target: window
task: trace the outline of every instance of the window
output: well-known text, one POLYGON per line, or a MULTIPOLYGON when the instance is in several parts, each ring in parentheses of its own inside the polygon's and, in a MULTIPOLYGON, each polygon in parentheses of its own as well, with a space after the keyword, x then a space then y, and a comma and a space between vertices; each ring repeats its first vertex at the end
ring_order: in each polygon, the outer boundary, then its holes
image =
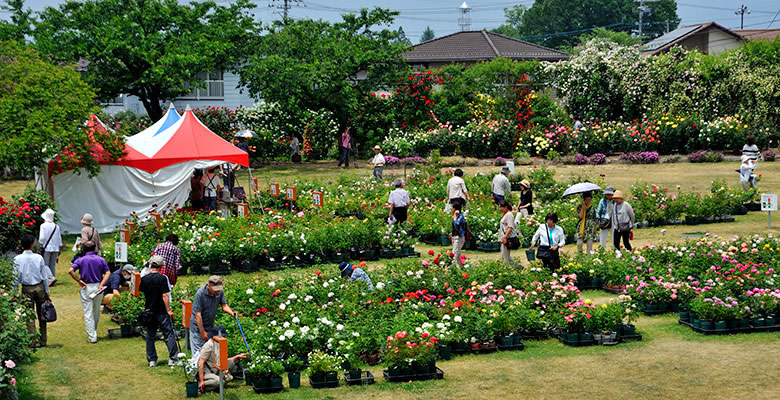
POLYGON ((205 81, 205 88, 195 88, 188 94, 182 97, 182 99, 190 99, 199 100, 203 99, 224 98, 224 76, 223 71, 219 70, 208 73, 201 72, 196 77, 205 81))
POLYGON ((124 96, 125 95, 121 94, 115 97, 116 98, 111 99, 105 103, 103 104, 106 106, 121 106, 125 105, 123 100, 124 96))

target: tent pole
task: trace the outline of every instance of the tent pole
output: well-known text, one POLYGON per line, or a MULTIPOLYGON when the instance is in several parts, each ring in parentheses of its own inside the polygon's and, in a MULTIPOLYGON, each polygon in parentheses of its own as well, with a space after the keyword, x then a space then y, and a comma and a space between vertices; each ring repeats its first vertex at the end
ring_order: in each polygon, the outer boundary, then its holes
MULTIPOLYGON (((252 189, 253 179, 252 173, 251 169, 251 166, 248 166, 248 181, 249 179, 248 187, 252 189)), ((259 205, 260 213, 263 214, 264 212, 262 205, 258 196, 257 200, 259 205)), ((251 201, 248 201, 247 203, 251 214, 251 201)), ((254 192, 250 195, 254 196, 254 192)), ((259 187, 257 189, 259 192, 259 187)))

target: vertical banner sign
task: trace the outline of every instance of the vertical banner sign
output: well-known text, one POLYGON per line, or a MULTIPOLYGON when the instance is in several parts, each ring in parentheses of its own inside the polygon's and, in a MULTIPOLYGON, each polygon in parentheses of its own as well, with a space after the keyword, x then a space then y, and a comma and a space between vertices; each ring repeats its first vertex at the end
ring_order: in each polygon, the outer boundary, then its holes
POLYGON ((248 204, 246 203, 238 203, 237 206, 237 213, 239 217, 243 217, 248 218, 249 216, 249 211, 248 204))
POLYGON ((119 238, 119 242, 124 243, 129 243, 129 230, 127 229, 120 229, 119 238))
POLYGON ((130 290, 132 295, 135 296, 139 296, 140 294, 140 290, 141 276, 139 272, 132 272, 130 280, 130 290))
POLYGON ((159 213, 155 212, 150 212, 150 215, 152 215, 154 219, 156 225, 156 229, 159 230, 161 229, 161 223, 162 219, 159 213))
POLYGON ((259 187, 258 182, 256 177, 253 177, 252 180, 253 184, 252 189, 253 192, 257 192, 259 189, 259 187))
POLYGON ((124 242, 116 242, 115 245, 115 262, 127 262, 127 257, 128 253, 127 250, 128 244, 124 242))
POLYGON ((323 206, 323 202, 324 196, 323 192, 318 192, 316 191, 312 193, 312 205, 315 207, 321 207, 323 206))
POLYGON ((214 342, 214 348, 215 366, 220 370, 224 371, 228 370, 228 349, 227 338, 214 336, 213 338, 214 342))
POLYGON ((192 309, 192 302, 187 300, 182 300, 181 305, 182 303, 182 326, 185 328, 190 328, 190 321, 192 309))
POLYGON ((279 197, 280 195, 280 185, 277 183, 271 183, 270 186, 270 190, 271 196, 275 197, 279 197))
POLYGON ((286 186, 285 194, 286 200, 291 201, 296 201, 297 199, 297 190, 295 187, 289 186, 287 188, 286 186))

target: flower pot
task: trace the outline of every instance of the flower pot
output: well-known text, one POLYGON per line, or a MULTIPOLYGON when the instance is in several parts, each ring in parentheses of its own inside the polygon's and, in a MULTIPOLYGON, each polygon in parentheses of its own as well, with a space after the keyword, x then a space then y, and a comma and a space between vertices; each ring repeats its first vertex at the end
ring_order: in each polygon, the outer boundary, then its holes
POLYGON ((579 342, 580 338, 580 334, 578 333, 566 333, 568 343, 569 342, 579 342))
POLYGON ((199 393, 199 383, 197 382, 187 382, 185 383, 186 393, 186 397, 189 398, 197 398, 199 393))
POLYGON ((442 235, 439 237, 439 241, 441 246, 446 246, 450 245, 450 240, 448 236, 446 235, 442 235))
POLYGON ((752 325, 755 327, 764 327, 765 325, 765 319, 763 318, 757 318, 752 320, 752 325))
POLYGON ((726 321, 715 321, 714 324, 714 329, 717 330, 724 330, 727 328, 727 324, 726 321))
POLYGON ((350 380, 357 380, 361 379, 362 375, 362 370, 359 368, 348 371, 348 375, 350 380))
POLYGON ((270 378, 269 384, 269 388, 279 388, 283 387, 283 383, 282 382, 283 380, 281 376, 275 376, 270 378))
POLYGON ((404 257, 405 254, 403 249, 395 249, 394 252, 394 257, 399 258, 404 257))
POLYGON ((427 371, 429 374, 433 374, 436 373, 437 368, 436 367, 436 361, 434 360, 427 363, 427 371))
POLYGON ((120 326, 120 332, 122 337, 129 337, 134 335, 135 331, 135 327, 131 325, 125 324, 121 325, 120 326))
POLYGON ((587 333, 582 333, 580 336, 580 341, 583 342, 592 342, 593 340, 593 335, 590 333, 589 333, 585 332, 587 333))
POLYGON ((517 334, 512 335, 512 344, 513 346, 517 346, 521 344, 521 341, 522 337, 519 333, 515 333, 517 334))
POLYGON ((329 371, 325 373, 325 382, 337 382, 338 380, 338 373, 335 371, 329 371))
POLYGON ((603 335, 601 334, 593 334, 593 340, 598 344, 602 344, 603 340, 603 335))
POLYGON ((300 387, 300 373, 298 372, 290 372, 292 373, 288 373, 288 384, 291 389, 298 388, 300 387))
POLYGON ((428 373, 428 364, 426 363, 422 363, 415 361, 413 362, 412 363, 412 369, 414 370, 414 374, 417 375, 424 375, 428 373))
POLYGON ((409 365, 407 365, 402 368, 400 377, 401 376, 408 377, 410 377, 414 375, 414 369, 409 365))
POLYGON ((702 330, 713 330, 714 326, 714 322, 710 320, 701 320, 700 322, 700 326, 702 330))
POLYGON ((500 336, 499 339, 499 343, 501 347, 508 347, 512 346, 513 342, 513 337, 509 335, 505 336, 500 336))
POLYGON ((402 376, 403 372, 403 368, 398 365, 394 365, 387 369, 389 376, 394 377, 402 376))
POLYGON ((632 324, 624 324, 623 327, 623 335, 627 336, 631 336, 636 335, 636 327, 632 324))
POLYGON ((534 249, 528 249, 525 251, 527 259, 530 262, 534 261, 536 258, 534 249))
POLYGON ((738 321, 738 327, 741 328, 747 328, 750 326, 751 320, 747 318, 743 318, 738 321))
POLYGON ((480 343, 478 342, 474 343, 469 344, 470 348, 474 350, 478 350, 480 347, 480 343))
POLYGON ((679 320, 684 322, 688 322, 690 319, 690 313, 687 311, 680 311, 679 316, 679 320))
POLYGON ((379 363, 379 355, 377 354, 369 354, 365 356, 364 360, 370 367, 379 363))
POLYGON ((269 378, 265 377, 258 377, 260 376, 253 378, 253 387, 257 389, 265 389, 269 388, 271 383, 269 378))
POLYGON ((766 316, 765 319, 765 324, 763 324, 767 327, 775 326, 776 324, 776 320, 774 316, 766 316))
POLYGON ((695 328, 701 328, 701 320, 697 319, 699 318, 694 318, 693 321, 692 321, 695 328))
POLYGON ((726 320, 727 326, 729 329, 734 329, 738 328, 738 320, 734 319, 726 320))
POLYGON ((341 363, 341 368, 346 371, 351 370, 351 365, 350 361, 346 360, 341 363))
POLYGON ((325 382, 325 373, 321 372, 316 372, 318 373, 313 373, 310 377, 311 381, 316 384, 320 384, 325 382))
POLYGON ((442 345, 438 347, 439 353, 440 358, 443 360, 450 360, 451 358, 451 350, 450 346, 444 345, 442 345))

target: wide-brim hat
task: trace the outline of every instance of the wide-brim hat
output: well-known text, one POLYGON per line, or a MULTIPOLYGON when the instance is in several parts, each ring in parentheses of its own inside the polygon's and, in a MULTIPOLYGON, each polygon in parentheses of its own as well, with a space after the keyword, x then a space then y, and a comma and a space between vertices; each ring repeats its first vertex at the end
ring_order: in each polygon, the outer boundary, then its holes
POLYGON ((624 195, 622 191, 618 190, 616 191, 615 191, 613 195, 613 199, 624 199, 624 195))
POLYGON ((603 190, 603 194, 606 195, 613 195, 615 194, 615 190, 612 186, 608 186, 603 190))
POLYGON ((509 167, 505 166, 503 168, 502 166, 501 173, 504 174, 509 174, 510 172, 510 171, 509 167))
POLYGON ((83 215, 80 221, 82 224, 87 225, 92 225, 93 223, 93 217, 91 214, 87 213, 83 215))
POLYGON ((55 211, 49 208, 47 208, 41 215, 42 219, 45 221, 49 221, 53 222, 54 221, 55 211))
POLYGON ((381 147, 379 145, 375 145, 373 148, 373 150, 381 150, 381 147))
POLYGON ((524 179, 520 181, 520 185, 526 187, 526 188, 530 188, 530 182, 528 180, 524 179))
POLYGON ((354 268, 354 264, 350 264, 346 262, 341 262, 338 267, 341 273, 341 277, 345 277, 349 275, 350 271, 354 268))

